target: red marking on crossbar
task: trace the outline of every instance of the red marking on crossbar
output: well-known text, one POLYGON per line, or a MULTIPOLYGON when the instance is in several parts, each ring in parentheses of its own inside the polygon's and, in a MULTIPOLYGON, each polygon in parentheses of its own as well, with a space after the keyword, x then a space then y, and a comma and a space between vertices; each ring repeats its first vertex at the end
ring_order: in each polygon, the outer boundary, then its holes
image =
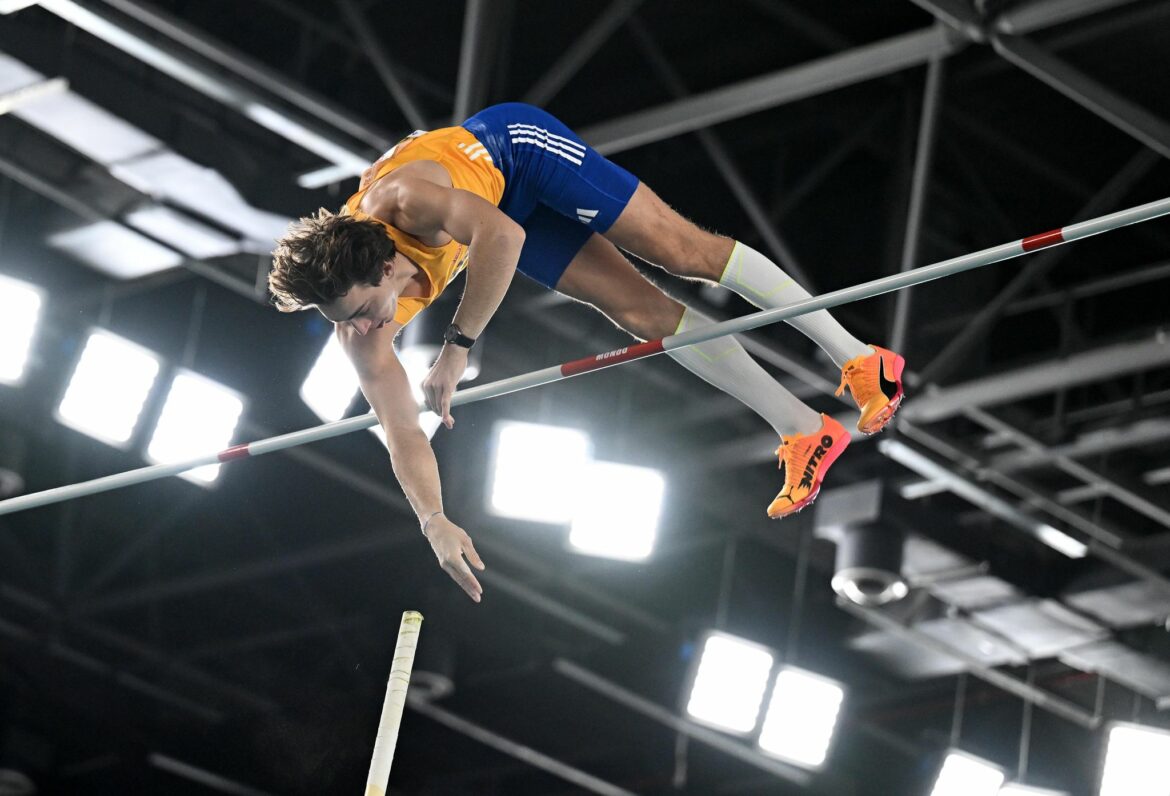
POLYGON ((567 377, 606 367, 631 360, 662 352, 664 348, 660 339, 637 344, 624 348, 568 362, 561 365, 561 376, 567 377))
POLYGON ((248 458, 250 455, 249 445, 247 443, 231 447, 220 452, 217 456, 220 462, 225 462, 237 459, 248 458))
POLYGON ((1028 237, 1022 240, 1022 247, 1024 251, 1031 251, 1064 242, 1063 233, 1062 228, 1044 233, 1028 237))

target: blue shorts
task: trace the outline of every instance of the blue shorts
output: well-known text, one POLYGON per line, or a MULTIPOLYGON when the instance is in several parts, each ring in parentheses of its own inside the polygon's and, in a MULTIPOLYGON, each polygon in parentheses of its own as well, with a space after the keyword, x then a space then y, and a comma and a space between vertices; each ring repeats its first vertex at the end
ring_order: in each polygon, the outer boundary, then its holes
POLYGON ((638 184, 638 179, 591 148, 559 120, 539 108, 521 103, 508 103, 491 106, 468 119, 462 125, 482 143, 505 178, 505 187, 499 208, 525 229, 526 235, 517 270, 549 288, 554 288, 568 265, 593 232, 605 233, 625 208, 638 184))

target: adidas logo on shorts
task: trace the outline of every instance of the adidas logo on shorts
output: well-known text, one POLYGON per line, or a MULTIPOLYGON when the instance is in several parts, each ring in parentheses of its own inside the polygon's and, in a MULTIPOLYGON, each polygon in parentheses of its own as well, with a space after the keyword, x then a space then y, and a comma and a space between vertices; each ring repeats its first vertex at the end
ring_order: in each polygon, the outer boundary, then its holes
POLYGON ((594 210, 577 208, 577 217, 580 222, 587 225, 591 223, 599 212, 598 210, 594 210))

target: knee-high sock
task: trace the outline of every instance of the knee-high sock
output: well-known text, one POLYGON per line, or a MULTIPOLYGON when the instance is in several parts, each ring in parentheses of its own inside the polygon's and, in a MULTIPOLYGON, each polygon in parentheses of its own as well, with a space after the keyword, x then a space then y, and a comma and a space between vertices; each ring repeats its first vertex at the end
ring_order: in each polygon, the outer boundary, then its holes
MULTIPOLYGON (((671 357, 698 376, 744 403, 767 421, 780 434, 785 435, 814 433, 822 424, 821 415, 809 407, 775 380, 753 359, 733 336, 724 336, 707 342, 667 352, 671 357)), ((676 333, 713 323, 711 319, 688 307, 685 310, 676 333)))
MULTIPOLYGON (((737 241, 730 255, 719 283, 761 309, 772 309, 810 298, 810 294, 790 276, 764 255, 737 241)), ((855 357, 874 353, 871 348, 853 336, 824 309, 786 321, 802 332, 824 350, 839 368, 855 357)))

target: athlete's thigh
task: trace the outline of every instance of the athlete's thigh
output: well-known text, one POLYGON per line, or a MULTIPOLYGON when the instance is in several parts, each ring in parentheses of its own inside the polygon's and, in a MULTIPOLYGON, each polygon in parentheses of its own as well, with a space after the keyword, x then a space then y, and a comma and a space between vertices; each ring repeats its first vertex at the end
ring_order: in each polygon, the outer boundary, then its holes
POLYGON ((605 235, 618 246, 649 262, 660 266, 677 275, 691 277, 718 280, 734 245, 734 241, 702 229, 673 209, 644 183, 639 183, 624 209, 605 235))
POLYGON ((556 285, 556 291, 596 308, 625 330, 644 339, 658 338, 674 332, 683 309, 682 305, 672 299, 642 275, 611 242, 601 235, 593 234, 569 264, 556 285))

